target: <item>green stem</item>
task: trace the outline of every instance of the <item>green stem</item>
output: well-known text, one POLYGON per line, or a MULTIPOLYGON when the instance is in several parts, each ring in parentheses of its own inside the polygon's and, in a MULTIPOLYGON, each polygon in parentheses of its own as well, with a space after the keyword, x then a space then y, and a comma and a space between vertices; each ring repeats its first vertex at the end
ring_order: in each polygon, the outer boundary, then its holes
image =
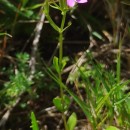
MULTIPOLYGON (((59 33, 59 63, 60 69, 62 68, 62 64, 63 52, 63 34, 61 33, 59 33)), ((61 71, 62 71, 63 70, 61 70, 61 71)), ((60 73, 61 73, 61 72, 60 71, 60 73)))
MULTIPOLYGON (((62 101, 63 107, 64 109, 64 100, 63 97, 64 99, 64 94, 62 84, 61 85, 62 81, 62 65, 63 51, 63 32, 65 23, 66 15, 66 11, 65 13, 64 11, 63 16, 60 29, 59 34, 59 64, 60 70, 59 74, 60 84, 60 93, 62 101)), ((66 117, 64 113, 65 112, 62 112, 62 116, 65 128, 65 130, 68 130, 67 125, 66 117)))
POLYGON ((120 75, 121 71, 121 50, 122 44, 122 40, 120 38, 119 45, 119 52, 117 54, 117 83, 121 82, 120 81, 120 77, 121 73, 120 75))
POLYGON ((62 68, 62 64, 63 50, 63 32, 65 23, 66 15, 66 11, 65 13, 64 11, 63 16, 60 29, 59 34, 59 62, 60 68, 62 68))
MULTIPOLYGON (((59 34, 59 44, 58 42, 59 46, 59 64, 60 72, 58 74, 60 82, 59 87, 60 85, 60 94, 62 102, 63 108, 64 109, 64 104, 65 106, 64 101, 64 93, 63 89, 64 90, 62 86, 62 66, 63 50, 63 35, 65 23, 66 16, 67 10, 63 8, 67 5, 65 5, 65 0, 64 2, 61 0, 60 3, 62 18, 61 25, 59 28, 52 19, 49 14, 49 7, 48 0, 46 0, 45 4, 44 5, 44 11, 48 20, 51 25, 59 34)), ((66 117, 64 113, 64 111, 62 112, 62 116, 64 124, 65 130, 68 130, 67 125, 66 117)))

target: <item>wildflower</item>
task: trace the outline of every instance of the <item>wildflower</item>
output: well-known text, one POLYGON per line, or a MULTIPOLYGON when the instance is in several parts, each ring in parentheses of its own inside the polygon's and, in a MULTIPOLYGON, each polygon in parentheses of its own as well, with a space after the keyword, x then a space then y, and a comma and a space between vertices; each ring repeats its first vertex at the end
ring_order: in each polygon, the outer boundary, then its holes
POLYGON ((76 3, 85 3, 89 1, 87 0, 67 0, 67 4, 69 7, 73 7, 75 4, 76 3))

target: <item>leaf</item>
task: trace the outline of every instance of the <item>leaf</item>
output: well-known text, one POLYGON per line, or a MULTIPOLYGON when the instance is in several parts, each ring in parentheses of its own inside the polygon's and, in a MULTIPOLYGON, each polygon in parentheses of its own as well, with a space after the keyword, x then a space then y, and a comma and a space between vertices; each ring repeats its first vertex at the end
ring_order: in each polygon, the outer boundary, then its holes
POLYGON ((64 111, 67 110, 70 105, 71 101, 69 97, 66 95, 65 94, 63 98, 64 102, 64 111))
POLYGON ((130 114, 130 97, 126 99, 125 102, 125 107, 128 114, 130 114))
POLYGON ((44 7, 44 11, 43 12, 45 13, 46 17, 48 20, 51 26, 58 32, 60 31, 60 29, 55 23, 52 19, 49 14, 49 5, 48 0, 47 0, 44 2, 44 6, 42 7, 44 7))
POLYGON ((77 123, 77 118, 76 113, 72 113, 67 122, 68 129, 70 130, 74 130, 75 127, 77 123))
POLYGON ((14 12, 18 13, 18 14, 28 18, 30 18, 30 16, 26 15, 26 13, 21 12, 18 8, 13 5, 10 1, 6 0, 0 0, 0 3, 4 4, 6 7, 9 7, 7 8, 14 12))
POLYGON ((22 10, 24 14, 27 14, 25 15, 29 18, 34 15, 34 12, 31 10, 27 10, 23 8, 22 10))
POLYGON ((39 3, 41 4, 36 4, 27 8, 27 9, 31 9, 31 10, 39 8, 45 5, 43 4, 45 3, 39 3))
POLYGON ((63 109, 62 102, 60 97, 57 97, 53 99, 53 102, 55 106, 59 111, 63 111, 63 109))
POLYGON ((93 119, 91 113, 90 108, 86 103, 81 100, 80 99, 77 95, 76 95, 70 90, 60 81, 58 81, 67 92, 72 96, 75 101, 81 108, 85 115, 91 123, 93 123, 93 119))
POLYGON ((93 35, 99 39, 103 41, 104 41, 103 37, 97 32, 93 31, 95 32, 92 32, 92 36, 93 35))
POLYGON ((69 62, 69 58, 67 57, 63 57, 62 61, 61 70, 62 71, 66 65, 67 63, 68 60, 69 62))
POLYGON ((31 112, 31 122, 32 126, 31 124, 32 130, 39 130, 38 125, 34 112, 31 112))
POLYGON ((54 73, 48 68, 47 67, 46 65, 45 65, 47 69, 48 70, 44 69, 47 74, 56 82, 62 86, 73 98, 75 101, 81 108, 85 115, 92 124, 93 122, 93 120, 90 108, 86 103, 81 100, 80 99, 80 98, 76 95, 70 90, 69 90, 65 84, 60 81, 62 80, 59 80, 55 74, 56 73, 54 73))
POLYGON ((63 112, 67 110, 70 104, 70 100, 69 97, 68 97, 65 95, 64 94, 63 99, 59 97, 54 98, 53 101, 54 104, 59 111, 63 112))
POLYGON ((58 74, 60 72, 59 61, 59 59, 55 56, 53 59, 53 65, 55 69, 57 72, 58 74))
POLYGON ((105 93, 107 94, 103 96, 105 97, 102 97, 96 108, 96 110, 95 110, 97 114, 98 115, 103 107, 107 101, 109 101, 110 96, 115 89, 117 87, 113 87, 108 93, 105 93))
POLYGON ((47 16, 49 13, 49 5, 48 0, 46 0, 44 3, 44 7, 43 5, 44 9, 44 12, 47 16))
POLYGON ((121 130, 117 128, 118 127, 113 126, 109 126, 106 130, 121 130))

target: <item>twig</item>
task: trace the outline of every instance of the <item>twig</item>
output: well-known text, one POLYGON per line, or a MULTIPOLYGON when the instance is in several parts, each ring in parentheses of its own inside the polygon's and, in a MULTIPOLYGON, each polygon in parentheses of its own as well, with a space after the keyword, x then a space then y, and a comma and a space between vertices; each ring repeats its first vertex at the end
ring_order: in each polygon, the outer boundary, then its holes
POLYGON ((40 11, 40 17, 39 21, 36 26, 35 30, 34 39, 32 45, 33 45, 32 50, 30 62, 30 68, 31 70, 29 79, 32 80, 34 76, 36 69, 36 60, 37 56, 38 46, 39 41, 41 32, 43 25, 45 17, 45 15, 42 10, 43 10, 43 6, 40 11))
POLYGON ((11 113, 15 106, 19 103, 20 99, 20 96, 16 101, 5 113, 2 117, 0 121, 0 127, 4 127, 11 113))

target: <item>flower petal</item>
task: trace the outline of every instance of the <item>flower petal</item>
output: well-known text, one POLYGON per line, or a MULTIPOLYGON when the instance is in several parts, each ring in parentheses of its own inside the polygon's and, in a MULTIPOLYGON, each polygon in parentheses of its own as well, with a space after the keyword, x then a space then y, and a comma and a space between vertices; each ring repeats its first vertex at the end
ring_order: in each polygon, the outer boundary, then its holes
POLYGON ((75 4, 75 0, 67 0, 67 4, 69 7, 73 7, 75 4))
POLYGON ((76 0, 77 3, 84 3, 88 2, 88 0, 76 0))

